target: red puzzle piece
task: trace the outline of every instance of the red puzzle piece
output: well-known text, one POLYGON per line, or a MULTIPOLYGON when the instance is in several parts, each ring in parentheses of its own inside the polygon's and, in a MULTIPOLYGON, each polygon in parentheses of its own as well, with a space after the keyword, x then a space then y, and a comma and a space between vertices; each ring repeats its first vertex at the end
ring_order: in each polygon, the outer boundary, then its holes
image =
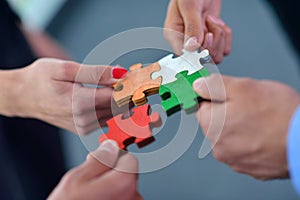
POLYGON ((120 114, 112 118, 106 122, 109 128, 109 132, 107 134, 103 134, 99 137, 99 141, 101 144, 104 140, 111 139, 116 141, 121 149, 125 149, 126 151, 127 146, 135 142, 138 146, 140 148, 154 141, 154 137, 152 135, 152 128, 161 126, 161 119, 159 113, 154 113, 150 114, 151 110, 149 105, 145 103, 145 105, 137 107, 133 109, 133 115, 128 118, 123 119, 123 114, 120 114))

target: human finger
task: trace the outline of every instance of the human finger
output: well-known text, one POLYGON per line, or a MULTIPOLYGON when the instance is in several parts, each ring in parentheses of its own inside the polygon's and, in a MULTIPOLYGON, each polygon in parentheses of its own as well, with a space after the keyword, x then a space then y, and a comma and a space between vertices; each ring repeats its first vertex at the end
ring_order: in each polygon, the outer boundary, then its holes
POLYGON ((65 180, 63 181, 68 181, 68 179, 72 179, 74 181, 83 181, 92 179, 97 177, 101 175, 111 169, 115 164, 117 160, 119 151, 118 146, 116 142, 111 140, 106 140, 94 151, 88 154, 86 161, 78 167, 71 170, 65 175, 65 180))
MULTIPOLYGON (((208 43, 209 44, 208 48, 213 58, 215 63, 220 63, 222 60, 224 55, 225 47, 226 35, 224 29, 224 22, 212 16, 208 16, 207 19, 207 25, 208 31, 212 33, 213 37, 212 41, 210 40, 205 43, 208 43)), ((207 38, 210 39, 212 38, 207 38)))
POLYGON ((223 76, 219 74, 214 74, 210 76, 197 79, 193 84, 193 87, 195 91, 199 94, 199 96, 205 99, 208 99, 212 101, 222 102, 226 100, 226 88, 232 79, 231 78, 227 76, 223 76))
POLYGON ((113 66, 96 65, 92 65, 80 64, 75 62, 67 61, 62 61, 62 62, 61 66, 56 74, 56 76, 57 80, 74 82, 79 83, 93 84, 110 85, 114 83, 116 78, 122 78, 126 73, 126 69, 122 68, 119 66, 111 67, 113 66))

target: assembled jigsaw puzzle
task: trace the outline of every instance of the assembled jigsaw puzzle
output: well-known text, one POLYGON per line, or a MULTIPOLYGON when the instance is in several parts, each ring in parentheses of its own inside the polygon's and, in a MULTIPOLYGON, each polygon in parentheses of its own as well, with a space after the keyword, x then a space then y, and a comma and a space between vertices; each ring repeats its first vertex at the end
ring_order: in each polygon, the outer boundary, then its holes
POLYGON ((209 56, 208 50, 204 50, 200 52, 190 52, 183 49, 183 54, 176 58, 171 54, 148 66, 143 67, 140 63, 131 66, 127 76, 113 85, 114 88, 113 97, 118 106, 120 107, 133 102, 137 107, 133 108, 133 115, 127 118, 122 113, 106 121, 110 131, 106 134, 102 134, 99 138, 100 143, 108 139, 116 140, 121 150, 122 149, 126 150, 128 145, 135 143, 141 148, 155 140, 152 134, 152 128, 161 126, 161 119, 158 113, 154 113, 150 114, 150 105, 147 104, 147 96, 158 93, 162 100, 161 104, 163 109, 169 116, 182 109, 188 114, 192 113, 198 109, 198 103, 203 100, 193 89, 192 85, 195 80, 201 77, 209 76, 209 72, 201 63, 201 59, 207 60, 209 56))

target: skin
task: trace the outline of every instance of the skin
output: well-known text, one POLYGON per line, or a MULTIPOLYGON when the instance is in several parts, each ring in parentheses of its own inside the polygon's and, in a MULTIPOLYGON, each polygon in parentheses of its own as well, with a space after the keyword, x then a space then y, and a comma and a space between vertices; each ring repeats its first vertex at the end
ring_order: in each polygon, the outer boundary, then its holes
MULTIPOLYGON (((12 117, 35 118, 79 134, 86 134, 99 127, 99 125, 104 126, 107 120, 111 118, 113 109, 115 115, 123 110, 118 108, 111 102, 112 88, 112 84, 116 82, 116 78, 120 78, 120 72, 113 71, 114 68, 120 70, 120 66, 113 67, 109 66, 97 66, 85 65, 70 61, 46 58, 38 60, 30 65, 21 69, 15 70, 0 70, 0 80, 1 78, 0 90, 5 91, 5 95, 0 95, 0 114, 5 116, 12 117), (88 88, 83 86, 84 83, 98 85, 103 88, 95 89, 88 88)), ((115 141, 108 141, 103 143, 96 151, 90 153, 84 163, 66 173, 60 182, 47 199, 119 199, 138 200, 143 199, 137 191, 137 174, 131 173, 126 173, 126 171, 138 171, 138 162, 132 155, 128 154, 118 158, 119 150, 115 141), (101 159, 106 165, 97 161, 101 159), (119 171, 113 169, 115 166, 119 171)), ((64 59, 68 59, 68 56, 62 48, 50 37, 46 34, 42 32, 26 30, 21 26, 19 27, 28 41, 33 51, 37 57, 48 57, 64 59)))
POLYGON ((205 135, 212 143, 216 143, 213 149, 213 154, 216 159, 227 164, 234 170, 240 173, 247 174, 258 179, 265 180, 279 178, 288 178, 288 168, 286 154, 286 145, 289 122, 294 112, 300 103, 300 97, 298 93, 287 85, 277 82, 265 80, 260 81, 247 78, 235 78, 227 76, 213 75, 211 77, 199 79, 194 82, 194 90, 201 96, 212 101, 201 103, 200 108, 196 115, 205 135), (220 116, 220 112, 224 112, 226 107, 226 115, 223 128, 220 133, 213 127, 222 125, 223 119, 216 120, 211 124, 211 115, 220 116), (225 94, 222 85, 217 84, 220 77, 224 81, 225 94))
POLYGON ((38 58, 47 57, 68 60, 71 58, 68 54, 57 41, 45 32, 37 30, 32 30, 25 27, 21 24, 19 24, 19 28, 25 37, 33 52, 38 58))
POLYGON ((110 140, 105 142, 95 151, 89 154, 85 162, 79 166, 71 170, 62 178, 60 182, 48 198, 49 200, 68 199, 87 199, 91 200, 96 199, 135 200, 139 200, 143 199, 137 191, 137 173, 127 173, 122 171, 138 171, 138 162, 136 158, 129 154, 126 154, 119 158, 118 157, 119 151, 116 142, 110 140), (113 166, 121 170, 121 171, 113 170, 113 166), (106 165, 98 161, 100 159, 108 165, 106 165))
POLYGON ((85 134, 99 127, 99 122, 102 126, 112 116, 111 101, 111 96, 113 90, 111 86, 116 80, 111 77, 113 67, 107 66, 95 66, 83 65, 75 62, 44 58, 40 59, 28 66, 17 70, 6 70, 0 71, 0 78, 1 80, 0 91, 6 91, 6 94, 0 96, 0 114, 11 117, 35 118, 79 134, 85 134), (83 87, 83 83, 103 85, 104 87, 98 89, 83 87), (95 100, 95 105, 92 104, 95 100))
POLYGON ((220 63, 225 55, 230 54, 232 43, 232 31, 224 22, 220 17, 221 4, 221 0, 171 0, 168 9, 164 27, 165 27, 164 36, 171 45, 176 54, 180 55, 183 47, 190 51, 194 51, 201 47, 208 49, 213 59, 216 63, 220 63))

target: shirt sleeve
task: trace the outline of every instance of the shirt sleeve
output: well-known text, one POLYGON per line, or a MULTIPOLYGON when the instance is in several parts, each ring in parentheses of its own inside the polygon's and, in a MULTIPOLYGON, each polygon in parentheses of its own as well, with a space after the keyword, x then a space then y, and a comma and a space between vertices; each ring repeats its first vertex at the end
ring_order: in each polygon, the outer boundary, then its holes
POLYGON ((295 188, 299 195, 300 195, 300 106, 299 106, 294 114, 294 115, 290 123, 289 132, 287 143, 287 154, 290 177, 295 188))

